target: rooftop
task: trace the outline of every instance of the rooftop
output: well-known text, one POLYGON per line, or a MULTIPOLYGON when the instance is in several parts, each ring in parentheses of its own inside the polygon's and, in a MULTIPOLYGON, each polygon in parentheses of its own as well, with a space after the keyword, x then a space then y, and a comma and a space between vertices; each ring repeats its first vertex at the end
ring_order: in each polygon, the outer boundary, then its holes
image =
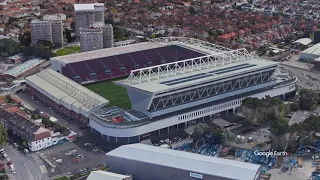
POLYGON ((302 38, 300 39, 299 39, 293 42, 293 43, 297 43, 307 46, 305 45, 309 45, 312 41, 312 39, 308 38, 302 38))
POLYGON ((155 164, 161 166, 169 167, 178 169, 182 169, 190 172, 206 174, 218 177, 223 177, 231 179, 243 180, 247 180, 254 179, 260 167, 260 165, 225 159, 186 152, 162 148, 157 147, 143 144, 131 144, 129 145, 124 145, 114 150, 107 153, 107 156, 115 157, 133 161, 144 162, 147 164, 155 164))
POLYGON ((94 11, 95 9, 95 7, 100 6, 104 7, 104 4, 102 3, 91 3, 89 4, 74 4, 74 10, 77 11, 94 11))
POLYGON ((73 108, 81 109, 85 112, 88 112, 95 107, 99 106, 103 106, 109 103, 109 101, 79 84, 51 69, 46 69, 37 74, 35 74, 26 78, 28 84, 37 88, 46 93, 51 95, 49 97, 59 101, 61 103, 66 104, 69 108, 70 104, 73 108))
POLYGON ((260 59, 251 59, 249 60, 241 61, 225 65, 206 68, 196 71, 190 71, 176 75, 170 75, 166 77, 164 76, 158 79, 143 82, 135 84, 131 84, 122 80, 115 83, 122 85, 131 87, 145 91, 154 93, 159 92, 172 90, 176 88, 188 86, 205 82, 222 79, 231 76, 240 75, 245 72, 254 70, 263 69, 269 67, 274 66, 278 64, 277 62, 268 61, 260 59))
POLYGON ((320 43, 318 43, 314 45, 313 46, 308 48, 301 52, 302 53, 313 54, 320 55, 320 43))
POLYGON ((76 62, 83 61, 100 58, 105 57, 113 56, 122 54, 151 49, 167 46, 166 44, 150 42, 143 42, 145 43, 141 43, 124 46, 109 48, 92 51, 73 54, 64 56, 54 57, 50 59, 53 60, 59 61, 63 64, 75 63, 76 62))
POLYGON ((51 14, 45 15, 43 16, 43 20, 47 21, 58 20, 66 20, 66 15, 62 13, 59 13, 55 14, 51 14))
POLYGON ((99 171, 92 171, 88 177, 87 180, 122 180, 126 178, 130 178, 132 176, 123 175, 110 172, 98 170, 99 171))
POLYGON ((7 74, 11 76, 15 77, 35 67, 39 65, 44 62, 45 62, 45 59, 31 59, 7 71, 5 74, 7 74))

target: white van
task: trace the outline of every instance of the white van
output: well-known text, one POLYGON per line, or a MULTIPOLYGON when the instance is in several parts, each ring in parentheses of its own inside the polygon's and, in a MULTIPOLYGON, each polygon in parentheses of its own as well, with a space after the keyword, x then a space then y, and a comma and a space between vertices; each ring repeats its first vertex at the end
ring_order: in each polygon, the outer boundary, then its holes
POLYGON ((8 167, 10 167, 12 173, 15 174, 16 172, 15 168, 13 164, 12 164, 8 167))

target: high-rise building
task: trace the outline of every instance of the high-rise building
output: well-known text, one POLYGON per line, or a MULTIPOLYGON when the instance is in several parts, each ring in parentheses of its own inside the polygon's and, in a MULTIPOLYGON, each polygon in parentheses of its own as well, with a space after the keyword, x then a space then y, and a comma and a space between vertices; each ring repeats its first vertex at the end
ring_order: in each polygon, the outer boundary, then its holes
POLYGON ((52 42, 53 42, 52 35, 52 30, 51 23, 48 21, 44 21, 37 19, 33 19, 30 24, 31 36, 31 46, 32 46, 36 45, 39 40, 46 40, 52 42))
POLYGON ((113 28, 111 24, 98 23, 97 22, 95 23, 89 27, 81 27, 80 30, 80 48, 81 52, 89 51, 106 48, 110 48, 114 46, 113 35, 113 28))
POLYGON ((114 47, 114 41, 113 28, 111 24, 106 24, 102 27, 103 31, 103 48, 109 48, 114 47))
POLYGON ((94 50, 102 49, 103 47, 103 29, 102 31, 101 27, 95 27, 91 26, 93 27, 81 27, 80 30, 80 48, 81 52, 91 51, 94 50))
POLYGON ((66 19, 60 14, 54 14, 52 15, 45 15, 43 18, 43 20, 48 21, 51 23, 52 37, 52 43, 57 46, 62 46, 64 42, 63 33, 63 27, 62 20, 66 19))
POLYGON ((92 3, 90 4, 74 4, 75 16, 75 35, 78 36, 80 35, 80 28, 84 28, 89 27, 95 23, 96 22, 100 23, 104 23, 104 10, 105 12, 104 4, 102 3, 92 3))
POLYGON ((30 24, 31 32, 31 45, 35 45, 40 40, 46 40, 51 42, 56 46, 62 46, 64 41, 63 34, 63 29, 62 20, 66 18, 63 15, 59 14, 53 14, 51 15, 45 15, 42 20, 36 19, 32 20, 30 24))

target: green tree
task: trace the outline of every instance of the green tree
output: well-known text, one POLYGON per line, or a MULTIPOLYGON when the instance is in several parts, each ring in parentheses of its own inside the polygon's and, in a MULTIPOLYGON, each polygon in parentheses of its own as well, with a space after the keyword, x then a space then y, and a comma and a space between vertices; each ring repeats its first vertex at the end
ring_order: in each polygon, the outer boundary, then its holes
POLYGON ((0 147, 4 147, 5 143, 6 145, 7 139, 7 130, 2 126, 4 125, 0 124, 0 147))
POLYGON ((0 39, 0 56, 7 56, 16 55, 14 54, 20 53, 21 49, 20 44, 16 42, 11 39, 0 39))
POLYGON ((30 46, 31 40, 31 35, 30 31, 26 31, 18 37, 19 40, 22 45, 26 47, 30 46))
POLYGON ((273 134, 277 136, 280 136, 285 134, 289 132, 289 126, 288 122, 285 118, 281 118, 279 119, 274 121, 271 126, 270 131, 273 134))
POLYGON ((299 93, 299 105, 302 110, 314 110, 316 108, 319 101, 319 97, 317 93, 315 91, 307 89, 301 89, 299 93))
POLYGON ((67 42, 71 42, 73 39, 71 35, 71 31, 69 29, 65 28, 64 32, 67 40, 67 42))
POLYGON ((195 15, 196 13, 196 11, 193 6, 190 6, 189 11, 189 12, 191 15, 195 15))

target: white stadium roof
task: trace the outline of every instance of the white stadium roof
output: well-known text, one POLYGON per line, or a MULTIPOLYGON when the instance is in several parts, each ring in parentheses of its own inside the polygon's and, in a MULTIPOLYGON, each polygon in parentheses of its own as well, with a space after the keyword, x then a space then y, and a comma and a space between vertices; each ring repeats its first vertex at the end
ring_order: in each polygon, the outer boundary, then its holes
POLYGON ((90 3, 88 4, 74 4, 74 10, 77 11, 93 11, 95 10, 95 6, 103 6, 104 8, 104 4, 102 3, 90 3))
POLYGON ((191 71, 183 73, 176 75, 170 75, 166 77, 164 76, 158 79, 131 84, 122 80, 117 82, 117 83, 122 85, 131 87, 145 91, 150 92, 157 92, 168 91, 176 88, 183 87, 204 82, 221 79, 222 78, 231 76, 240 75, 245 72, 252 70, 261 69, 274 66, 278 64, 277 62, 268 61, 264 60, 252 59, 251 60, 241 61, 225 65, 206 68, 196 71, 191 71))
POLYGON ((44 59, 31 59, 7 71, 5 74, 15 77, 35 67, 39 65, 45 61, 44 59))
POLYGON ((89 60, 99 58, 113 56, 122 54, 135 52, 140 51, 168 46, 166 45, 168 44, 149 42, 143 42, 145 43, 140 43, 123 46, 116 47, 104 49, 97 50, 93 51, 85 52, 74 54, 63 56, 55 57, 51 58, 51 61, 58 61, 62 64, 74 63, 77 62, 89 60))
POLYGON ((96 107, 100 107, 104 106, 110 102, 99 95, 77 83, 66 77, 58 73, 51 69, 47 69, 26 78, 26 83, 36 89, 56 103, 64 106, 70 110, 73 110, 77 112, 82 112, 84 116, 88 116, 89 111, 96 107))
POLYGON ((186 152, 168 149, 149 145, 141 144, 132 144, 128 145, 124 145, 114 150, 107 153, 107 156, 115 157, 134 161, 143 162, 147 164, 151 164, 185 170, 190 172, 201 173, 218 177, 231 179, 244 180, 253 180, 256 176, 260 168, 260 165, 231 160, 208 156, 201 155, 193 153, 186 152))

